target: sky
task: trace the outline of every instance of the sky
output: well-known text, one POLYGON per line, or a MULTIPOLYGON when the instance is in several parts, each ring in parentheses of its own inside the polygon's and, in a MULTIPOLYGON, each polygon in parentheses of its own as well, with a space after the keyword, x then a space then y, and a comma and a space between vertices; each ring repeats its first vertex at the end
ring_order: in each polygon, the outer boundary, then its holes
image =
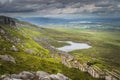
POLYGON ((120 0, 0 0, 0 15, 3 15, 15 17, 47 17, 64 18, 105 18, 103 17, 110 18, 115 18, 120 17, 120 0))

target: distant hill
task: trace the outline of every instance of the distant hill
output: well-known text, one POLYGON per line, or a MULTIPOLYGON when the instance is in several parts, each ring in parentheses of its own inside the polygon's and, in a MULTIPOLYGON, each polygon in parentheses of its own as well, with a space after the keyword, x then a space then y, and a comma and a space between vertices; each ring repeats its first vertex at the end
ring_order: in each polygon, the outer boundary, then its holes
POLYGON ((120 22, 120 18, 88 18, 74 19, 70 19, 56 18, 42 17, 25 17, 27 18, 18 17, 18 19, 30 22, 36 24, 40 25, 47 24, 119 24, 120 22))

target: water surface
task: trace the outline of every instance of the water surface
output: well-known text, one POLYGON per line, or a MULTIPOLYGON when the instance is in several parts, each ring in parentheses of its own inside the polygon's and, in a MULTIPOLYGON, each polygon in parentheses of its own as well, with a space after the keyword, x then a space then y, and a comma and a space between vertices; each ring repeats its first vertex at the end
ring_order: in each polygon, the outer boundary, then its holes
POLYGON ((58 41, 60 42, 64 42, 69 44, 71 45, 67 45, 62 47, 56 48, 59 50, 67 52, 70 52, 74 50, 85 49, 91 48, 92 46, 87 45, 89 44, 83 43, 78 43, 70 41, 58 41))

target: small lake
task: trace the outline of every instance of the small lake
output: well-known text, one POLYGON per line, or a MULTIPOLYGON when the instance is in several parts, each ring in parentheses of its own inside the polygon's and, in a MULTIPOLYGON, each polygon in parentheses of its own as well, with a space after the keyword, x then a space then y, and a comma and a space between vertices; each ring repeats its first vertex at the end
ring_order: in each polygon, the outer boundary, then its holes
POLYGON ((70 41, 58 41, 60 42, 64 42, 69 44, 71 45, 67 45, 62 47, 56 48, 56 49, 67 52, 70 52, 74 50, 87 49, 93 47, 88 45, 89 44, 83 43, 78 43, 70 41))

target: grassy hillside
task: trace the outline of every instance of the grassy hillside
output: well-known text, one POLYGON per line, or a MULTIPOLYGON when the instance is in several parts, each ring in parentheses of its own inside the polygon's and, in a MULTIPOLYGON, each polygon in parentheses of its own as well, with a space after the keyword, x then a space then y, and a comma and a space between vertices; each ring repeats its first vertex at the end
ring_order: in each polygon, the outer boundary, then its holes
MULTIPOLYGON (((99 80, 93 78, 89 75, 78 70, 73 68, 68 68, 62 64, 61 65, 61 61, 60 57, 55 58, 51 58, 50 55, 51 55, 50 51, 39 44, 34 38, 41 39, 47 39, 50 40, 50 44, 57 44, 57 40, 50 36, 49 35, 51 32, 56 33, 56 31, 51 29, 44 28, 38 27, 34 25, 26 23, 28 24, 21 25, 17 25, 17 29, 14 29, 10 27, 7 25, 0 23, 0 55, 8 55, 12 56, 15 60, 16 63, 11 62, 0 59, 0 75, 5 74, 20 73, 18 72, 25 71, 36 71, 40 70, 45 71, 49 73, 56 73, 60 72, 72 79, 75 80, 99 80), (16 50, 17 49, 16 51, 11 48, 14 46, 16 50)), ((44 44, 44 42, 45 40, 43 41, 40 42, 44 44)), ((59 35, 59 33, 63 34, 60 32, 58 32, 59 35)))

